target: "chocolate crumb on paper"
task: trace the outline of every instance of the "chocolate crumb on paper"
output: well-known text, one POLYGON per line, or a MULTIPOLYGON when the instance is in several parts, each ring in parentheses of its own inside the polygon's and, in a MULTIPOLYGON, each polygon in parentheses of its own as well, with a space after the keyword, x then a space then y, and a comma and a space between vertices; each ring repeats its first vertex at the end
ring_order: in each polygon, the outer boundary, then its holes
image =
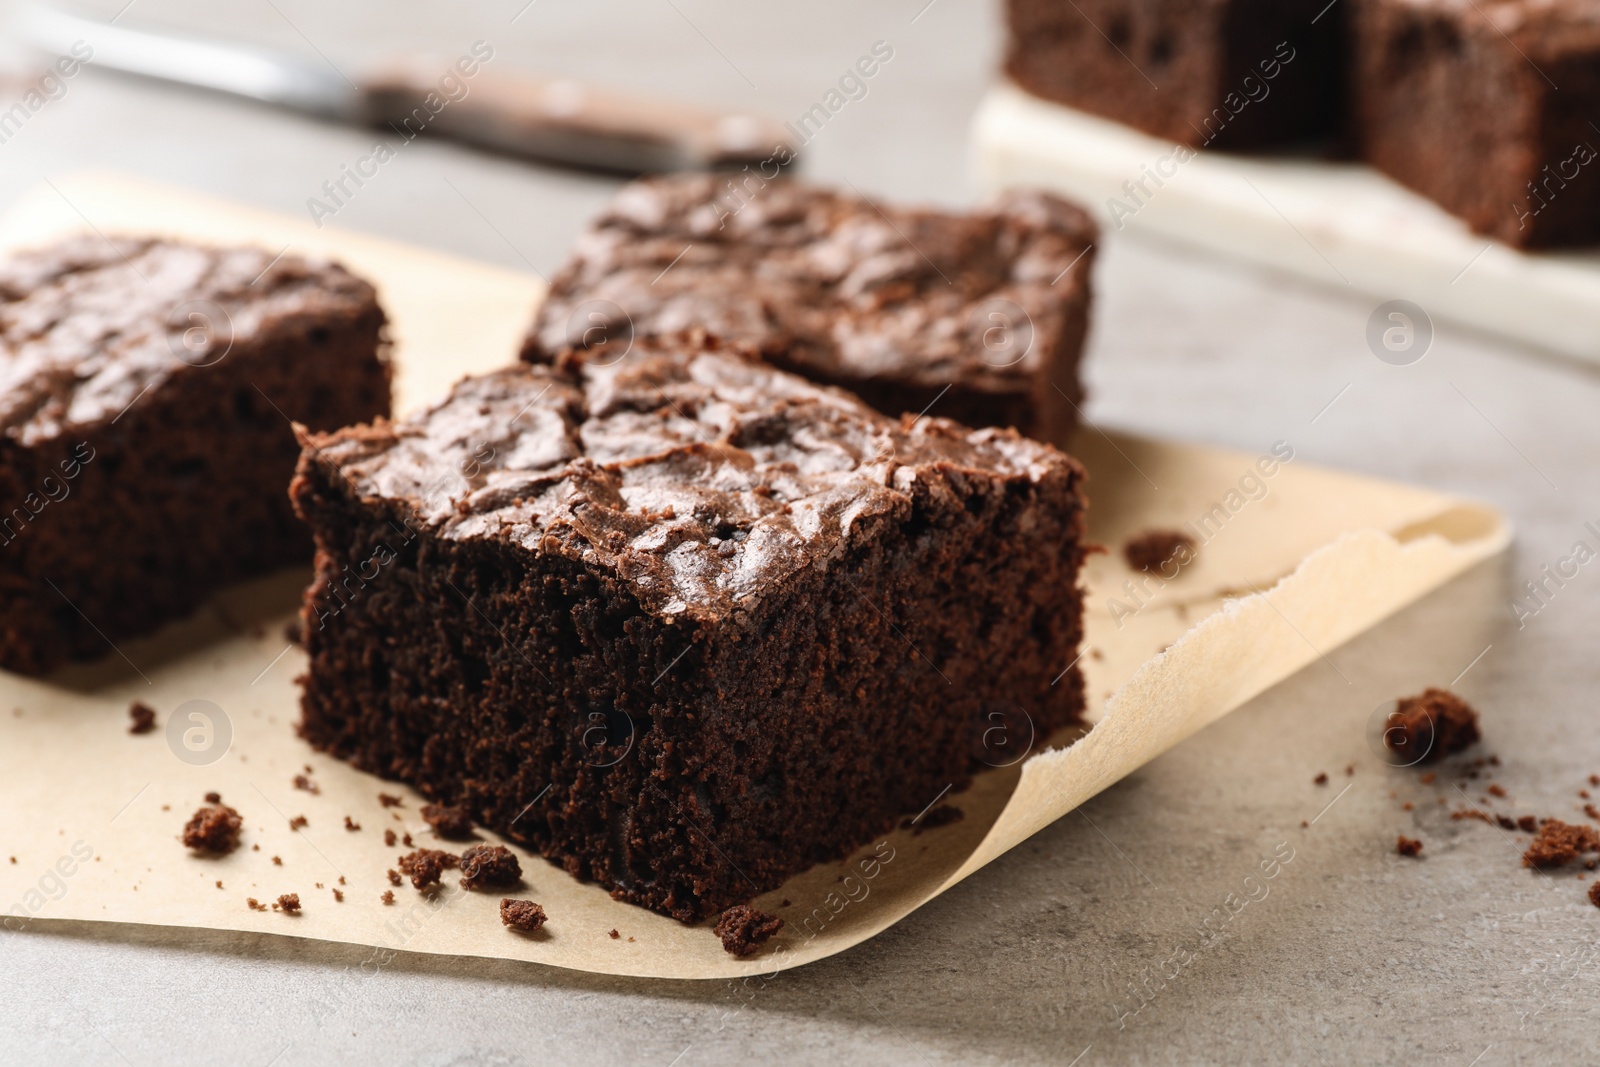
POLYGON ((614 940, 619 940, 621 936, 617 929, 613 928, 609 932, 608 936, 614 940))
POLYGON ((541 905, 530 900, 505 898, 500 901, 500 916, 503 925, 518 932, 529 933, 539 930, 544 926, 548 918, 541 905))
POLYGON ((225 855, 237 849, 243 819, 236 810, 216 801, 196 810, 183 829, 182 841, 185 846, 198 853, 214 855, 225 855))
POLYGON ((1552 818, 1543 821, 1534 840, 1523 855, 1523 865, 1535 868, 1548 868, 1566 865, 1587 853, 1600 852, 1600 833, 1590 826, 1579 824, 1569 824, 1557 819, 1552 818))
POLYGON ((1323 786, 1327 785, 1329 781, 1329 775, 1325 772, 1320 772, 1313 778, 1313 783, 1319 786, 1323 786))
POLYGON ((379 792, 378 797, 381 806, 386 809, 403 806, 403 798, 395 795, 379 792))
POLYGON ((751 956, 784 925, 784 920, 746 905, 735 905, 722 913, 713 930, 720 939, 725 950, 738 957, 751 956))
POLYGON ((1124 559, 1131 568, 1138 571, 1155 572, 1166 578, 1175 578, 1179 570, 1194 561, 1196 545, 1193 538, 1185 532, 1167 529, 1150 529, 1131 537, 1123 546, 1124 559))
POLYGON ((139 735, 151 732, 155 729, 157 716, 156 711, 141 701, 135 701, 130 704, 128 711, 131 722, 128 728, 130 734, 139 735))
POLYGON ((380 899, 384 905, 391 905, 395 903, 395 895, 392 889, 390 890, 385 890, 380 897, 380 899))
POLYGON ((320 787, 305 774, 296 774, 292 780, 292 784, 295 789, 301 790, 315 795, 320 794, 320 787))
POLYGON ((522 871, 517 857, 506 846, 478 844, 469 847, 460 855, 459 864, 462 874, 461 887, 470 890, 485 887, 507 887, 517 885, 521 880, 522 871))
POLYGON ((1402 856, 1414 858, 1420 855, 1424 846, 1422 841, 1402 836, 1397 837, 1396 848, 1397 853, 1402 856))
POLYGON ((273 906, 273 910, 292 915, 300 913, 302 906, 298 893, 288 893, 280 896, 273 906))
POLYGON ((291 831, 297 831, 309 825, 307 817, 303 815, 298 815, 291 818, 289 822, 289 827, 291 831))
POLYGON ((362 830, 360 824, 353 821, 350 815, 345 815, 343 824, 346 831, 354 832, 362 830))
POLYGON ((457 868, 460 857, 440 850, 426 849, 419 849, 400 858, 398 866, 401 873, 408 875, 414 888, 420 890, 428 886, 439 884, 442 875, 445 870, 457 868))

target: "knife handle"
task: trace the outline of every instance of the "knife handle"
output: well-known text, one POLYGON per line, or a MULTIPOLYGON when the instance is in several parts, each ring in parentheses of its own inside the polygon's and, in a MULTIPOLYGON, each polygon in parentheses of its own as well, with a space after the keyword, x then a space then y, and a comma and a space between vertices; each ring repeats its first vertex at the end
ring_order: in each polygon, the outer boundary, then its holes
POLYGON ((471 77, 437 62, 402 58, 371 73, 362 83, 367 122, 409 138, 425 132, 517 155, 614 172, 637 173, 691 169, 736 168, 745 165, 787 165, 797 157, 795 142, 782 124, 752 115, 717 111, 569 80, 541 78, 525 72, 480 66, 471 77))

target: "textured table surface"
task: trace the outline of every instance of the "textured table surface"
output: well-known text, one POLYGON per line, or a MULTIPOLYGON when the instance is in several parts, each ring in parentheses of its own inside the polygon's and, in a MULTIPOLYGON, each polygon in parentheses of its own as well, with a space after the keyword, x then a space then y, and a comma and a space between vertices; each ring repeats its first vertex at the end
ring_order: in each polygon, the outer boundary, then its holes
MULTIPOLYGON (((1587 872, 1540 874, 1519 866, 1525 837, 1446 815, 1466 803, 1447 774, 1431 787, 1374 757, 1364 737, 1371 712, 1392 696, 1451 681, 1481 709, 1505 811, 1581 818, 1576 792, 1600 766, 1594 707, 1600 569, 1586 565, 1520 628, 1509 604, 1518 586, 1567 554, 1600 514, 1600 381, 1594 373, 1441 326, 1428 356, 1408 367, 1379 362, 1364 340, 1373 302, 1110 235, 1098 273, 1099 301, 1087 367, 1094 421, 1150 434, 1262 450, 1283 439, 1303 458, 1493 500, 1518 524, 1516 547, 1178 747, 878 938, 842 956, 751 986, 623 981, 521 965, 403 955, 376 967, 368 950, 266 937, 41 922, 0 939, 8 992, 0 1049, 3 1062, 520 1064, 525 1063, 1163 1063, 1167 1062, 1503 1064, 1592 1060, 1600 978, 1600 911, 1586 901, 1587 872), (1295 852, 1263 898, 1243 881, 1282 841, 1295 852), (1394 854, 1398 832, 1427 842, 1421 861, 1394 854)), ((483 38, 496 60, 798 117, 879 39, 891 43, 894 59, 808 145, 807 174, 898 199, 970 201, 965 126, 996 63, 999 18, 993 4, 919 0, 753 7, 720 0, 516 0, 460 6, 255 0, 225 6, 140 0, 124 16, 249 37, 353 67, 395 48, 426 48, 450 58, 483 38)), ((372 144, 368 134, 87 70, 0 147, 0 201, 45 178, 82 167, 113 167, 292 213, 372 144)), ((547 274, 616 183, 418 141, 337 214, 336 223, 547 274)))

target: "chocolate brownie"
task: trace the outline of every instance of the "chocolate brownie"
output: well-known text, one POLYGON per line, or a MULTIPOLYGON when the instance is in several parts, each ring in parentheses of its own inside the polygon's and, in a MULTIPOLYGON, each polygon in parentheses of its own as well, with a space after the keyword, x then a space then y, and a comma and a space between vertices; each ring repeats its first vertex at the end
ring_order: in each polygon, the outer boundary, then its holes
POLYGON ((326 430, 387 413, 390 373, 380 337, 384 318, 370 286, 338 266, 246 248, 205 248, 158 240, 82 237, 0 261, 0 668, 38 675, 68 660, 109 656, 114 643, 186 614, 224 584, 311 558, 311 540, 292 512, 286 492, 298 451, 290 419, 326 430))
POLYGON ((582 237, 537 314, 523 350, 524 360, 547 361, 565 347, 698 328, 758 348, 764 358, 793 373, 849 389, 888 416, 926 412, 976 426, 1008 426, 1058 445, 1067 444, 1083 396, 1077 370, 1088 322, 1095 227, 1083 210, 1039 192, 1008 192, 992 209, 963 213, 881 206, 858 197, 781 178, 741 193, 729 178, 698 174, 647 179, 627 186, 582 237))
POLYGON ((1600 5, 1588 0, 1360 0, 1354 6, 1354 111, 1363 156, 1381 171, 1430 198, 1480 232, 1521 248, 1600 242, 1600 133, 1593 124, 1600 115, 1600 5))
POLYGON ((1252 150, 1321 138, 1340 132, 1343 89, 1343 4, 1322 0, 1006 0, 1008 35, 1004 71, 1015 84, 1038 97, 1112 119, 1189 148, 1252 150))
POLYGON ((475 821, 609 887, 615 896, 691 921, 752 898, 806 867, 864 844, 980 765, 997 715, 1043 737, 1082 711, 1082 678, 1071 666, 1080 639, 1084 472, 1071 457, 1005 429, 969 429, 941 418, 890 420, 841 390, 818 386, 698 334, 567 353, 550 365, 522 365, 462 382, 434 408, 406 420, 309 435, 292 495, 318 540, 317 577, 303 604, 308 660, 301 731, 312 744, 369 771, 405 780, 438 802, 466 805, 475 821), (355 591, 336 586, 347 572, 368 576, 355 591))

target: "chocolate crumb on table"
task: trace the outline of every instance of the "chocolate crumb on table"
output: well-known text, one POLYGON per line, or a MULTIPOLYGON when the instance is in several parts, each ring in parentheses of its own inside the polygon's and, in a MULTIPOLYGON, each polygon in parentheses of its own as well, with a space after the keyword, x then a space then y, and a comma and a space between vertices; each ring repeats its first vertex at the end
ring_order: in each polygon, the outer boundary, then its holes
POLYGON ((242 819, 236 809, 214 802, 196 810, 183 829, 182 840, 185 846, 197 852, 218 855, 225 855, 235 850, 239 844, 239 835, 242 828, 242 819))
POLYGON ((1415 858, 1419 856, 1424 846, 1422 841, 1402 836, 1397 836, 1396 849, 1397 853, 1403 856, 1415 858))
POLYGON ((399 872, 392 868, 387 870, 386 875, 391 885, 398 886, 402 884, 402 879, 399 872))
POLYGON ((469 890, 484 887, 501 887, 514 886, 520 882, 522 873, 518 859, 508 848, 498 845, 478 844, 469 847, 460 855, 459 864, 462 874, 461 887, 469 890))
POLYGON ((1516 820, 1506 815, 1501 814, 1495 816, 1495 821, 1500 828, 1510 831, 1514 831, 1518 829, 1518 825, 1516 820))
POLYGON ((320 794, 320 787, 305 774, 298 774, 293 777, 292 783, 294 788, 310 793, 314 795, 320 794))
POLYGON ((1323 786, 1328 784, 1329 778, 1328 774, 1325 772, 1319 772, 1313 779, 1314 785, 1323 786))
POLYGON ((384 905, 391 905, 395 903, 395 895, 392 889, 386 890, 381 894, 380 899, 384 905))
POLYGON ((386 828, 384 832, 384 840, 386 847, 392 847, 397 843, 398 839, 393 829, 386 828))
POLYGON ((217 804, 221 802, 221 797, 219 793, 213 791, 205 794, 204 799, 207 804, 217 804))
POLYGON ((505 898, 500 903, 500 916, 503 925, 519 932, 530 933, 538 930, 544 926, 548 918, 541 905, 530 900, 505 898))
POLYGON ((1538 829, 1539 821, 1536 816, 1530 815, 1525 815, 1517 818, 1517 827, 1521 830, 1528 833, 1537 833, 1538 829))
POLYGON ((736 905, 723 912, 714 929, 726 951, 740 957, 752 955, 784 925, 784 920, 746 905, 736 905))
POLYGON ((609 937, 614 940, 620 939, 620 932, 614 928, 609 931, 609 937))
POLYGON ((1420 694, 1400 699, 1383 735, 1385 744, 1409 765, 1437 761, 1467 748, 1480 740, 1477 712, 1457 695, 1445 689, 1430 687, 1420 694))
POLYGON ((1123 555, 1129 566, 1136 571, 1155 572, 1166 578, 1176 577, 1180 569, 1194 561, 1196 553, 1195 541, 1189 534, 1175 530, 1153 529, 1138 533, 1123 545, 1123 555))
POLYGON ((433 804, 423 805, 421 814, 436 836, 447 839, 457 840, 469 838, 473 835, 473 819, 465 806, 433 804))
POLYGON ((342 903, 344 900, 344 894, 339 888, 332 888, 331 890, 336 902, 342 903))
POLYGON ((1590 826, 1579 824, 1569 824, 1553 818, 1542 821, 1534 840, 1523 855, 1524 867, 1547 868, 1566 865, 1586 853, 1600 852, 1600 833, 1590 826))
POLYGON ((281 911, 288 914, 297 914, 303 909, 298 893, 281 894, 272 908, 276 911, 281 911))
POLYGON ((348 814, 344 818, 344 827, 346 831, 354 832, 362 830, 360 824, 355 822, 348 814))
POLYGON ((251 910, 264 912, 269 910, 268 906, 253 898, 247 898, 247 905, 251 910))
POLYGON ((283 862, 280 856, 276 855, 271 857, 271 862, 276 866, 283 866, 283 862))
POLYGON ((1487 793, 1498 798, 1504 798, 1508 796, 1507 791, 1502 786, 1492 783, 1486 789, 1487 793))
POLYGON ((307 817, 303 815, 298 815, 291 818, 289 822, 289 827, 291 831, 296 831, 310 825, 307 817))
POLYGON ((133 701, 128 709, 131 722, 127 732, 131 734, 138 735, 152 732, 155 728, 157 715, 155 711, 147 705, 139 701, 133 701))
POLYGON ((455 855, 443 851, 430 849, 419 849, 402 857, 399 861, 399 871, 409 877, 415 889, 420 889, 439 883, 444 870, 457 868, 460 859, 455 855))

